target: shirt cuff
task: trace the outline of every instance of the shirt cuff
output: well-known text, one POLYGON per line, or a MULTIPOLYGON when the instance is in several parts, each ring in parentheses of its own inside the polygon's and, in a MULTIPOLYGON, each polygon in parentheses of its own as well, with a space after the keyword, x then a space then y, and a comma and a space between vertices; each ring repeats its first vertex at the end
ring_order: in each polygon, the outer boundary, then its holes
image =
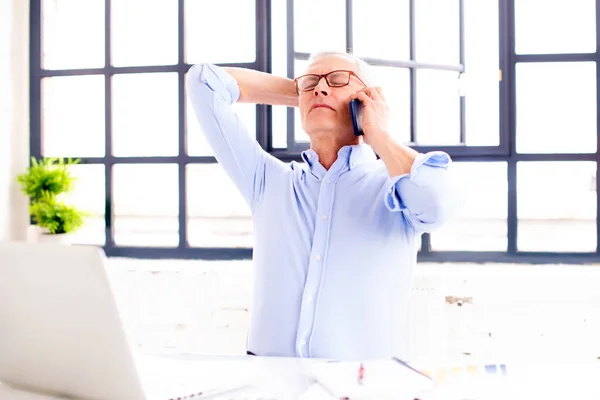
POLYGON ((240 96, 240 91, 237 81, 221 67, 211 64, 199 64, 193 66, 190 71, 192 79, 197 77, 201 83, 205 85, 218 95, 225 101, 230 104, 237 102, 240 96))
POLYGON ((387 182, 384 200, 386 207, 391 211, 401 211, 407 208, 403 202, 398 191, 398 183, 403 179, 408 179, 417 186, 424 186, 430 181, 423 172, 423 166, 446 169, 452 161, 450 157, 447 153, 439 151, 424 153, 419 154, 414 161, 409 174, 400 175, 395 177, 390 177, 387 182))

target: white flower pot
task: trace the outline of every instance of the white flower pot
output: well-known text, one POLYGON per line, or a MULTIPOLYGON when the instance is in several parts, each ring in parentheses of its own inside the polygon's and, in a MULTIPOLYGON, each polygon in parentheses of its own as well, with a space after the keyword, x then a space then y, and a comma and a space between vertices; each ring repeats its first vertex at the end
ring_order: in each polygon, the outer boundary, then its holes
POLYGON ((52 244, 65 245, 71 245, 71 236, 68 234, 52 234, 45 232, 40 234, 38 238, 38 243, 52 244))
POLYGON ((36 225, 29 225, 27 231, 27 242, 36 243, 39 241, 39 237, 43 234, 47 232, 47 230, 36 225))

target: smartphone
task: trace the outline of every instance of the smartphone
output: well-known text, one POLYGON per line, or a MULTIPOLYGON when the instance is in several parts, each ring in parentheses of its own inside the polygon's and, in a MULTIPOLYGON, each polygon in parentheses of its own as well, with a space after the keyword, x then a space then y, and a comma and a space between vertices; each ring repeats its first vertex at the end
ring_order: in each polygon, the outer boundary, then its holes
POLYGON ((360 136, 364 134, 362 127, 363 111, 363 105, 361 101, 357 99, 352 99, 349 104, 350 112, 354 133, 356 136, 360 136))

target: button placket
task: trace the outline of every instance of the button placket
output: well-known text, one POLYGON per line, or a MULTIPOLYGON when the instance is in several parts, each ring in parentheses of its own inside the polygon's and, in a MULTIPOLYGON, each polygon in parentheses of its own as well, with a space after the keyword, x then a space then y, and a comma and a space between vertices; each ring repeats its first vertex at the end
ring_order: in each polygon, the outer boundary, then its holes
POLYGON ((330 184, 334 181, 333 177, 325 177, 323 181, 316 210, 316 222, 310 261, 307 273, 307 278, 305 284, 303 298, 301 305, 297 335, 296 349, 299 356, 304 357, 310 356, 309 351, 310 346, 309 341, 312 335, 315 324, 315 317, 317 302, 318 291, 322 277, 325 259, 324 251, 326 250, 330 226, 328 215, 331 211, 335 185, 330 184))

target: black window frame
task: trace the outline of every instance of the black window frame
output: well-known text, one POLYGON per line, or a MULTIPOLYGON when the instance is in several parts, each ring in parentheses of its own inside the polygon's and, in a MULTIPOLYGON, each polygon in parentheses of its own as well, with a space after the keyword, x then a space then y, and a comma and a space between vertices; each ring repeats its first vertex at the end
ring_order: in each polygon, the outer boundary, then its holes
MULTIPOLYGON (((177 65, 118 67, 111 66, 111 0, 105 0, 105 68, 47 70, 42 68, 42 29, 41 0, 31 0, 30 13, 30 155, 38 159, 42 157, 41 83, 43 78, 55 76, 100 75, 105 76, 105 157, 78 157, 85 164, 105 166, 105 208, 106 242, 103 248, 108 256, 148 258, 217 259, 251 259, 252 248, 192 247, 188 246, 186 166, 192 164, 217 163, 213 156, 189 156, 186 152, 186 118, 185 75, 191 65, 185 62, 185 0, 178 0, 178 61, 177 65), (179 155, 171 157, 116 157, 112 155, 111 107, 112 103, 112 76, 117 73, 176 72, 178 76, 179 126, 179 155), (174 248, 117 246, 114 241, 113 186, 112 167, 116 164, 141 164, 161 164, 168 163, 177 164, 179 169, 179 245, 174 248)), ((516 55, 515 50, 515 35, 514 0, 498 0, 499 12, 499 133, 499 146, 428 146, 410 145, 420 153, 436 150, 446 151, 455 161, 483 162, 502 161, 507 163, 508 204, 507 223, 507 251, 432 251, 429 234, 424 234, 417 260, 436 262, 516 262, 539 263, 592 263, 600 261, 600 219, 596 216, 597 236, 596 252, 586 253, 563 253, 518 251, 517 246, 517 163, 521 161, 596 161, 596 187, 600 187, 600 139, 595 153, 581 153, 525 154, 516 152, 516 91, 515 72, 517 63, 536 62, 592 61, 596 63, 598 129, 600 129, 600 6, 600 0, 596 0, 596 38, 597 48, 594 53, 516 55)), ((414 71, 421 68, 448 69, 464 73, 464 1, 459 0, 460 24, 460 65, 431 65, 413 61, 415 53, 415 0, 410 0, 410 49, 411 59, 403 62, 365 58, 369 64, 410 68, 411 92, 411 140, 416 143, 415 118, 416 77, 414 71)), ((272 106, 256 105, 256 139, 263 149, 284 161, 301 161, 300 154, 308 145, 294 142, 294 108, 287 108, 287 127, 288 149, 273 148, 272 106)), ((256 0, 256 60, 251 63, 231 63, 218 65, 250 68, 267 72, 272 72, 271 47, 271 0, 256 0)), ((294 52, 294 35, 288 35, 287 42, 288 77, 293 78, 295 59, 308 59, 309 54, 294 52)), ((352 52, 352 0, 346 0, 346 48, 352 52)), ((294 0, 287 0, 287 32, 293 32, 294 18, 294 0)), ((461 142, 465 140, 465 98, 461 96, 461 142)), ((600 210, 600 191, 596 191, 597 215, 600 210)))

